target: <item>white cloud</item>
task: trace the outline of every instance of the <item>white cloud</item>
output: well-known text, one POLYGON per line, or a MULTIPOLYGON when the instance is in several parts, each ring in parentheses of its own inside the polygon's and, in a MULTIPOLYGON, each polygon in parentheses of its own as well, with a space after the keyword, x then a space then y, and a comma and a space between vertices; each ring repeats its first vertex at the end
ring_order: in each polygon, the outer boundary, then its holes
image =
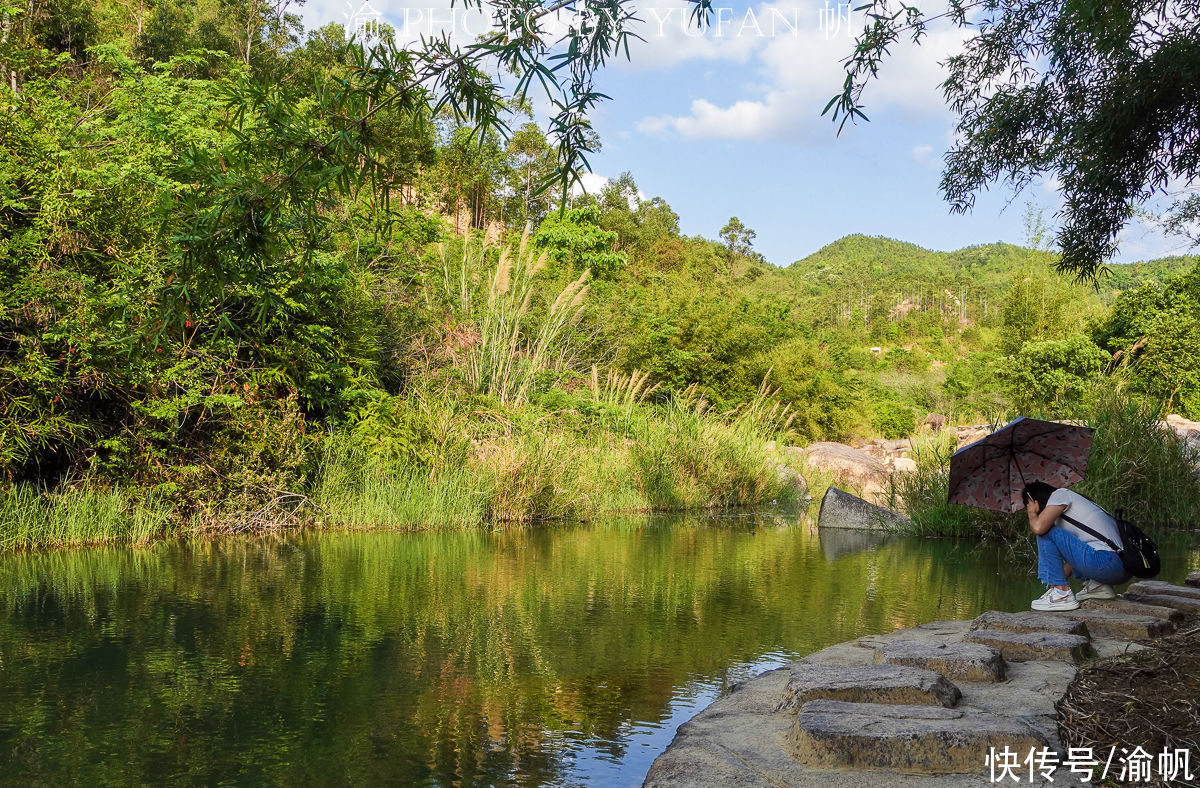
POLYGON ((610 179, 604 176, 590 172, 584 172, 580 179, 580 183, 572 184, 571 191, 572 196, 579 196, 584 193, 591 194, 597 194, 608 184, 610 179))
POLYGON ((913 161, 918 164, 928 166, 936 166, 936 162, 933 155, 934 150, 931 145, 925 144, 913 147, 910 151, 910 155, 913 161))
MULTIPOLYGON (((660 39, 649 39, 648 51, 635 54, 635 59, 666 49, 675 63, 694 58, 724 59, 738 62, 752 59, 764 83, 748 97, 740 97, 723 106, 706 97, 693 99, 687 115, 664 114, 645 118, 637 125, 640 132, 660 134, 672 133, 689 138, 758 139, 795 139, 813 130, 828 99, 840 90, 845 75, 840 61, 853 49, 847 33, 829 37, 820 25, 820 7, 815 0, 780 0, 753 6, 760 30, 769 32, 763 20, 776 19, 774 35, 758 36, 757 31, 725 39, 716 38, 713 32, 705 39, 684 38, 678 30, 664 26, 665 40, 675 47, 654 46, 660 39)), ((920 46, 896 45, 893 55, 884 63, 879 80, 869 86, 865 98, 868 117, 878 110, 916 120, 947 114, 939 85, 944 78, 940 62, 959 49, 966 33, 945 23, 933 26, 920 46)))

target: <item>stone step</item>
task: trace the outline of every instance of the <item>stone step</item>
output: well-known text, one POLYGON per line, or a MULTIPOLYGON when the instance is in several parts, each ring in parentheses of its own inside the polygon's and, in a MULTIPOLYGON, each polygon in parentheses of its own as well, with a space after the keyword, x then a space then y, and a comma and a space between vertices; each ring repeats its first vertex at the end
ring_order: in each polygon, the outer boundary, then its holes
POLYGON ((1084 623, 1091 637, 1124 640, 1141 640, 1170 634, 1175 628, 1174 624, 1166 619, 1152 616, 1134 615, 1107 610, 1081 609, 1073 611, 1064 611, 1053 614, 1084 623))
POLYGON ((801 661, 793 665, 790 677, 776 711, 798 708, 806 702, 819 699, 882 704, 923 705, 953 707, 961 697, 960 689, 944 677, 932 671, 903 665, 872 665, 853 667, 838 665, 809 663, 801 661))
POLYGON ((1005 677, 1005 664, 1003 658, 995 648, 977 643, 949 643, 921 640, 892 640, 879 645, 876 651, 876 662, 882 664, 895 664, 931 670, 951 680, 960 681, 989 682, 1003 681, 1005 677))
POLYGON ((1196 600, 1200 600, 1200 588, 1183 585, 1184 586, 1153 580, 1142 580, 1129 585, 1126 591, 1127 597, 1131 591, 1137 594, 1161 595, 1168 594, 1196 600))
POLYGON ((1079 635, 1054 632, 1016 632, 992 629, 979 629, 966 633, 964 641, 984 644, 997 649, 1006 661, 1045 660, 1057 660, 1076 665, 1094 655, 1087 638, 1079 635))
POLYGON ((1200 571, 1196 571, 1188 574, 1185 580, 1185 585, 1192 587, 1200 587, 1200 571))
POLYGON ((1113 599, 1089 599, 1081 602, 1081 608, 1087 610, 1103 610, 1134 615, 1151 616, 1177 623, 1184 618, 1184 613, 1173 608, 1141 603, 1122 598, 1113 599))
POLYGON ((984 772, 989 747, 999 751, 1005 747, 1020 754, 1048 746, 1045 736, 1018 720, 971 709, 950 709, 926 706, 904 706, 815 700, 804 704, 799 711, 789 742, 793 757, 811 767, 829 769, 883 769, 916 774, 963 774, 984 772))
POLYGON ((1000 630, 1017 633, 1055 633, 1088 637, 1089 633, 1083 623, 1062 618, 1054 613, 1031 611, 1025 611, 1014 613, 999 611, 988 611, 976 618, 971 624, 971 630, 985 629, 1000 630))
POLYGON ((1192 599, 1172 594, 1149 594, 1135 591, 1131 593, 1127 589, 1125 596, 1137 602, 1159 606, 1171 607, 1186 614, 1200 614, 1200 599, 1192 599))

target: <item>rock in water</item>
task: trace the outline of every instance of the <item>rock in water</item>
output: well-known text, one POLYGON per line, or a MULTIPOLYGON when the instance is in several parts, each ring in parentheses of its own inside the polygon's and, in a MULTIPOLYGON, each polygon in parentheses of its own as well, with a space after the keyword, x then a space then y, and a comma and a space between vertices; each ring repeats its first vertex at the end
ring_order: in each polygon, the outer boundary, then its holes
POLYGON ((817 524, 821 528, 835 528, 884 531, 893 530, 909 525, 911 521, 902 515, 859 498, 835 487, 829 487, 822 501, 817 524))

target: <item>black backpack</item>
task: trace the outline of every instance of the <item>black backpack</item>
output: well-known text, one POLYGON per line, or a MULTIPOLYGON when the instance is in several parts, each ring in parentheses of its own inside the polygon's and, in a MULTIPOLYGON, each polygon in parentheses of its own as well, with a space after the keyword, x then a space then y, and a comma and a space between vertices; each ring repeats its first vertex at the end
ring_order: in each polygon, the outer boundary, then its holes
POLYGON ((1118 547, 1113 541, 1075 519, 1065 514, 1059 516, 1063 519, 1107 544, 1117 553, 1126 569, 1133 575, 1140 578, 1153 578, 1159 574, 1161 562, 1157 545, 1136 524, 1123 518, 1123 510, 1117 510, 1115 517, 1117 532, 1121 540, 1122 547, 1118 547))

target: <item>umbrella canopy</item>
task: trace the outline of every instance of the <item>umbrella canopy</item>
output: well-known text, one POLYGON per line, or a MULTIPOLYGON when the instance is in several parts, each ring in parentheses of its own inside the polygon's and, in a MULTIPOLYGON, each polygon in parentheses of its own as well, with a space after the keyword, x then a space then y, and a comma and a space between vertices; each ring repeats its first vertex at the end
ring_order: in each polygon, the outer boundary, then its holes
POLYGON ((1056 487, 1066 487, 1085 478, 1094 429, 1087 427, 1020 417, 995 432, 955 452, 951 458, 948 502, 1003 512, 1014 512, 1024 507, 1020 492, 1028 482, 1041 481, 1056 487))

